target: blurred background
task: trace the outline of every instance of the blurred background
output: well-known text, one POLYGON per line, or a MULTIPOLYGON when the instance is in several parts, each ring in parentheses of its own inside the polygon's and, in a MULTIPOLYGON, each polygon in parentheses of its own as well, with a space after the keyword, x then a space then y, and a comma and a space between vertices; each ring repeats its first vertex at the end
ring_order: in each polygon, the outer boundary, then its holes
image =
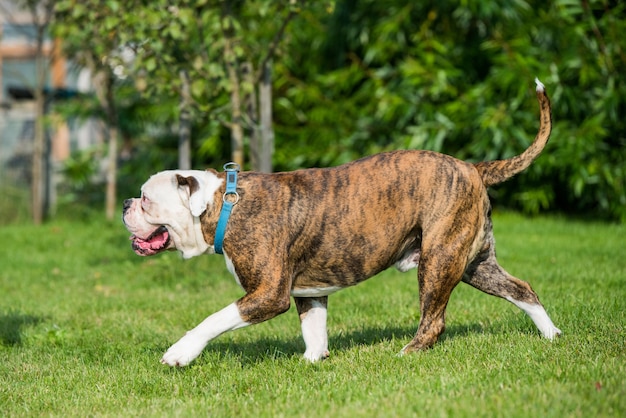
POLYGON ((529 145, 538 129, 539 111, 534 95, 534 77, 542 80, 552 101, 554 129, 546 150, 526 172, 491 190, 494 206, 533 214, 556 212, 578 217, 626 222, 626 6, 624 2, 601 0, 518 0, 410 1, 388 0, 285 1, 45 0, 0 0, 0 225, 17 222, 41 223, 56 217, 97 216, 118 219, 121 199, 138 195, 140 185, 155 171, 173 168, 217 168, 232 159, 247 169, 269 172, 339 164, 378 152, 397 149, 430 149, 470 161, 505 158, 519 153, 529 145))

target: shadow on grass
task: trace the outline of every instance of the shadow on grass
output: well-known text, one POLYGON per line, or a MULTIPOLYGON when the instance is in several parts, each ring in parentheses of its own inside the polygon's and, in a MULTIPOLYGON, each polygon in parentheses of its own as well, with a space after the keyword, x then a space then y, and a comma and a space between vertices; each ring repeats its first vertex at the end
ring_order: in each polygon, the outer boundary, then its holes
MULTIPOLYGON (((268 358, 279 359, 300 356, 304 353, 305 347, 302 337, 291 337, 277 338, 261 338, 257 340, 248 342, 225 342, 217 340, 210 343, 205 350, 220 353, 224 355, 232 355, 239 358, 246 363, 255 363, 268 358)), ((348 351, 357 346, 374 345, 394 340, 401 340, 403 346, 411 341, 417 329, 417 324, 413 326, 401 326, 367 327, 344 333, 329 333, 329 346, 331 353, 338 353, 348 351)), ((440 341, 457 338, 476 333, 498 333, 497 329, 489 331, 479 324, 470 324, 466 325, 450 325, 441 337, 440 341)))
POLYGON ((38 324, 44 320, 44 318, 36 316, 24 314, 17 312, 0 313, 0 345, 11 346, 20 345, 22 341, 22 331, 24 327, 38 324))

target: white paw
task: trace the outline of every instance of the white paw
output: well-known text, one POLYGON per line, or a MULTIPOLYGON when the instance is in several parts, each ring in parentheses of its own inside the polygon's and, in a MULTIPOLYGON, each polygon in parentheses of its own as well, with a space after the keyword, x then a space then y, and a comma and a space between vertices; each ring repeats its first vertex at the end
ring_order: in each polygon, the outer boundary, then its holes
POLYGON ((308 361, 312 363, 322 360, 329 357, 330 353, 327 349, 311 350, 307 349, 304 354, 303 357, 308 361))
POLYGON ((551 340, 562 334, 561 330, 557 328, 547 314, 544 308, 541 304, 531 304, 516 300, 510 297, 505 298, 524 311, 533 321, 543 337, 551 340))
POLYGON ((562 333, 562 331, 553 325, 549 326, 544 329, 541 329, 541 332, 544 338, 546 338, 552 341, 555 337, 559 337, 562 333))
POLYGON ((190 332, 169 348, 162 358, 160 363, 172 366, 177 366, 181 367, 189 364, 200 355, 207 343, 190 332))
POLYGON ((406 344, 397 355, 399 357, 401 357, 407 354, 406 350, 409 345, 410 344, 406 344))

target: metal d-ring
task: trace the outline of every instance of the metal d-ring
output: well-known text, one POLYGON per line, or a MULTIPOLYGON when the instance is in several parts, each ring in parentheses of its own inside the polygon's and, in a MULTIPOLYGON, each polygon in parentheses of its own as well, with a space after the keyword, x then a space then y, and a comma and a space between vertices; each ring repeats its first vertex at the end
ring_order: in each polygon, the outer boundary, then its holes
POLYGON ((223 166, 227 179, 226 190, 223 196, 223 203, 229 203, 233 205, 237 204, 239 200, 239 196, 236 189, 237 181, 237 174, 240 170, 239 164, 233 162, 229 162, 223 166), (234 202, 227 200, 227 195, 234 195, 234 202))
POLYGON ((239 195, 236 191, 234 192, 223 193, 223 202, 227 203, 225 202, 231 203, 234 205, 238 203, 239 199, 239 195), (232 201, 227 200, 227 196, 228 196, 231 195, 235 197, 235 200, 231 202, 232 201))
POLYGON ((225 164, 224 165, 223 167, 224 171, 234 171, 239 172, 240 170, 240 165, 234 162, 230 162, 225 164))

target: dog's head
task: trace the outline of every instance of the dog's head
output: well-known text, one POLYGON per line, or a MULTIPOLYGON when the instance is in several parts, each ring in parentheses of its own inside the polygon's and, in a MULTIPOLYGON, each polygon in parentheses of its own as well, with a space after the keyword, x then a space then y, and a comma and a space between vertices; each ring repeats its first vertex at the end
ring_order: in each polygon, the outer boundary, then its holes
POLYGON ((131 234, 132 248, 138 254, 144 256, 153 255, 166 250, 179 250, 185 259, 207 252, 211 249, 202 236, 202 232, 199 217, 215 200, 215 194, 223 180, 218 178, 215 171, 174 170, 161 172, 154 175, 141 187, 141 198, 128 199, 124 201, 123 222, 131 234))

